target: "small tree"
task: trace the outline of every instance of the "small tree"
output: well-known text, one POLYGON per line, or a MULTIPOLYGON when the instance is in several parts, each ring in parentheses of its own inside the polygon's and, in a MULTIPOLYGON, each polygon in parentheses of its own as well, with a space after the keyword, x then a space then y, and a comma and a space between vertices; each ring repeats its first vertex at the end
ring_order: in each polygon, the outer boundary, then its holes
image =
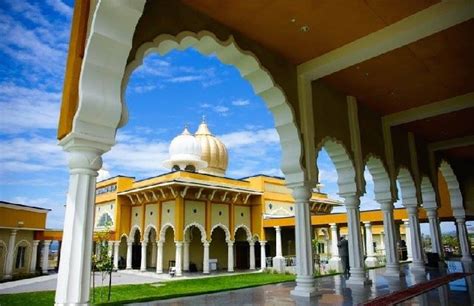
MULTIPOLYGON (((107 222, 104 227, 103 231, 96 232, 97 241, 96 245, 98 249, 94 255, 92 255, 92 275, 93 281, 95 274, 95 270, 99 271, 101 277, 100 298, 101 302, 103 298, 103 294, 104 282, 108 275, 110 279, 108 289, 108 300, 110 300, 111 282, 111 274, 113 267, 113 258, 111 255, 112 252, 109 252, 109 242, 111 235, 111 231, 110 229, 111 223, 107 222)), ((95 303, 95 280, 93 282, 93 300, 95 303)))

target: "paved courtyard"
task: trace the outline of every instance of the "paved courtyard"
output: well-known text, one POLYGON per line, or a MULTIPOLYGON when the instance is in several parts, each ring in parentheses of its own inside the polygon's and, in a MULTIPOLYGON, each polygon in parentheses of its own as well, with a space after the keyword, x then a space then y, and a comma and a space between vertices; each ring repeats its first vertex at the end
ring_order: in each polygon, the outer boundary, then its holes
MULTIPOLYGON (((457 261, 450 261, 445 269, 429 269, 423 274, 413 274, 409 272, 408 265, 402 265, 406 276, 399 279, 388 278, 383 275, 384 268, 370 270, 369 275, 373 282, 371 286, 346 286, 344 276, 330 276, 317 279, 317 285, 320 295, 310 300, 294 298, 289 294, 296 284, 292 282, 216 293, 150 302, 130 304, 135 306, 156 305, 171 305, 175 306, 188 305, 196 306, 201 305, 297 305, 301 306, 312 305, 357 305, 379 296, 411 286, 418 283, 438 277, 447 273, 460 272, 474 272, 474 264, 463 264, 457 261)), ((474 305, 474 276, 470 276, 463 279, 459 279, 404 302, 399 305, 474 305)), ((28 292, 55 289, 57 279, 55 274, 31 279, 0 284, 0 294, 9 293, 28 292)), ((121 271, 113 275, 113 284, 135 284, 204 277, 210 276, 191 274, 186 274, 182 277, 173 279, 167 274, 158 275, 152 272, 121 271)), ((210 275, 229 275, 229 272, 210 275)), ((95 282, 100 283, 98 275, 95 282)))

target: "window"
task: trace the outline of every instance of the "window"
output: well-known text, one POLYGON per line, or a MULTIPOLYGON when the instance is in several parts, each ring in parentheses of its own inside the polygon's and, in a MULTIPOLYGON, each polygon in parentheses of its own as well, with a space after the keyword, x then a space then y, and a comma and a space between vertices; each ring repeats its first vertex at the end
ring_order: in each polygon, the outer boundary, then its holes
POLYGON ((22 268, 25 266, 25 262, 26 246, 19 246, 17 250, 17 254, 15 266, 16 269, 22 268))
POLYGON ((113 221, 109 214, 108 213, 104 213, 100 218, 97 224, 97 227, 103 227, 107 225, 113 225, 113 221))

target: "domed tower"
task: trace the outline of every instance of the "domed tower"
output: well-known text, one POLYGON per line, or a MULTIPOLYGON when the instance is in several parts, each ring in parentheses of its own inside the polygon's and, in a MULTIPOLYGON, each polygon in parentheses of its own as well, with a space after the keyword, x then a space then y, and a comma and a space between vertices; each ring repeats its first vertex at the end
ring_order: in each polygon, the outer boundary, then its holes
POLYGON ((201 147, 199 142, 189 131, 187 127, 185 127, 182 133, 174 138, 170 144, 169 151, 170 159, 165 161, 163 164, 165 167, 169 168, 174 171, 182 170, 196 172, 202 169, 207 167, 207 162, 201 159, 201 147))
POLYGON ((195 134, 195 137, 199 143, 201 147, 201 159, 207 163, 207 167, 198 172, 214 175, 221 176, 225 176, 228 164, 228 154, 227 150, 225 146, 219 139, 212 135, 204 119, 204 117, 198 129, 195 134))

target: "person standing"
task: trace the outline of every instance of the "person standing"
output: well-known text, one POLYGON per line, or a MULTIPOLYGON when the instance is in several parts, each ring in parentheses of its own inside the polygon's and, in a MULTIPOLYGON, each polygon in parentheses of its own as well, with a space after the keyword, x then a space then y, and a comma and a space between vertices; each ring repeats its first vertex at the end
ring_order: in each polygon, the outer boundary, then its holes
POLYGON ((337 245, 338 246, 339 254, 344 272, 345 275, 349 275, 349 269, 350 271, 349 262, 348 243, 348 242, 343 235, 341 237, 337 245))

